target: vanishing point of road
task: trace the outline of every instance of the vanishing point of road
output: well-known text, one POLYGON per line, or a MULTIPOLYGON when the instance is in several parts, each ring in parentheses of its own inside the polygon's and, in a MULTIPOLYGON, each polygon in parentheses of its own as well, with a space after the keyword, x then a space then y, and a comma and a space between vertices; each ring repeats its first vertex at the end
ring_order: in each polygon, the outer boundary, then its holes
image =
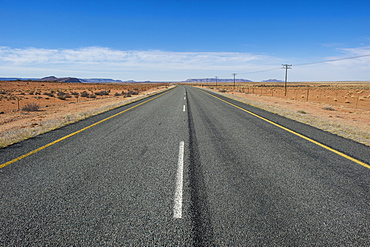
POLYGON ((337 136, 210 92, 186 86, 176 86, 175 88, 19 143, 0 150, 0 179, 1 211, 0 246, 35 246, 58 245, 99 246, 253 246, 259 245, 276 246, 370 246, 370 147, 337 136))

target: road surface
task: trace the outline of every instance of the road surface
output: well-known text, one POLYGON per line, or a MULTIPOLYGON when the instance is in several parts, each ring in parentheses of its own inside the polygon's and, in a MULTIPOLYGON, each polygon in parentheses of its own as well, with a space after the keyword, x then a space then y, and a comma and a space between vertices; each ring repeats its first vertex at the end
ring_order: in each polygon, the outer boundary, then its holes
POLYGON ((0 246, 69 245, 96 246, 131 245, 137 246, 172 245, 190 246, 321 245, 370 246, 370 147, 348 140, 221 96, 187 86, 178 86, 166 92, 33 138, 0 150, 1 211, 0 246))

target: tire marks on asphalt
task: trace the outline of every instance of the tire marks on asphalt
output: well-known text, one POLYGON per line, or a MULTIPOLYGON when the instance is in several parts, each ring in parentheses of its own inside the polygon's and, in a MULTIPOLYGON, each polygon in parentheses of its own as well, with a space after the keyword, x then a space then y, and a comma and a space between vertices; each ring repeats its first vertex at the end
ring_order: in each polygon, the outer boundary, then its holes
POLYGON ((196 246, 213 246, 214 244, 213 227, 212 227, 210 211, 207 196, 203 170, 201 165, 200 158, 194 125, 194 124, 189 103, 187 103, 188 116, 189 136, 189 158, 190 162, 189 169, 189 182, 190 188, 191 206, 190 204, 191 212, 191 217, 193 225, 193 244, 196 246))

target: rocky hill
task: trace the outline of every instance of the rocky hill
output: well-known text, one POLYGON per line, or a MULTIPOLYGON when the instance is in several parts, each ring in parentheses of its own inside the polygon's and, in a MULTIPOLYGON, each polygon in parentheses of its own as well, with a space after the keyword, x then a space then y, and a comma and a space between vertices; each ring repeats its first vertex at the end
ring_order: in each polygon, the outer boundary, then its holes
POLYGON ((270 79, 266 80, 261 81, 263 82, 284 82, 282 80, 274 79, 270 79))
POLYGON ((84 79, 71 77, 62 78, 58 78, 54 76, 50 76, 40 79, 37 80, 40 81, 51 81, 64 82, 79 83, 83 82, 84 83, 120 83, 123 81, 119 80, 110 79, 98 78, 89 78, 84 79))
POLYGON ((81 82, 90 83, 120 83, 123 81, 119 80, 110 79, 96 78, 91 78, 89 79, 80 79, 81 82))
MULTIPOLYGON (((216 82, 216 78, 203 78, 201 79, 188 79, 184 82, 216 82)), ((217 79, 217 82, 234 82, 234 79, 217 79)), ((235 79, 235 82, 253 82, 253 81, 245 79, 235 79)))
MULTIPOLYGON (((0 78, 0 81, 15 81, 13 80, 26 81, 28 80, 33 81, 38 81, 53 82, 57 81, 58 82, 62 82, 79 83, 83 82, 84 83, 120 83, 124 82, 122 80, 118 80, 101 78, 84 78, 84 79, 72 77, 68 77, 58 78, 54 76, 47 76, 49 77, 39 78, 0 78)), ((134 82, 136 81, 131 81, 134 82)))
POLYGON ((48 76, 50 77, 45 77, 41 79, 37 80, 40 81, 53 81, 62 82, 77 83, 81 83, 82 81, 80 79, 71 77, 62 78, 58 78, 54 76, 48 76))

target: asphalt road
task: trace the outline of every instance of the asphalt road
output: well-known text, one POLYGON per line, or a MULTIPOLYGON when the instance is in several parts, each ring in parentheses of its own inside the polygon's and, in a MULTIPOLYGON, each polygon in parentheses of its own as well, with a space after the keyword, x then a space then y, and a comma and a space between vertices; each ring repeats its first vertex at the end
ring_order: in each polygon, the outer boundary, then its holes
POLYGON ((56 245, 101 246, 125 245, 138 246, 219 246, 253 246, 257 245, 278 246, 316 245, 321 246, 370 246, 370 168, 370 147, 348 140, 218 95, 214 96, 198 89, 182 86, 178 86, 156 98, 152 97, 79 122, 0 150, 0 165, 12 161, 0 169, 1 213, 0 246, 33 246, 56 245))

